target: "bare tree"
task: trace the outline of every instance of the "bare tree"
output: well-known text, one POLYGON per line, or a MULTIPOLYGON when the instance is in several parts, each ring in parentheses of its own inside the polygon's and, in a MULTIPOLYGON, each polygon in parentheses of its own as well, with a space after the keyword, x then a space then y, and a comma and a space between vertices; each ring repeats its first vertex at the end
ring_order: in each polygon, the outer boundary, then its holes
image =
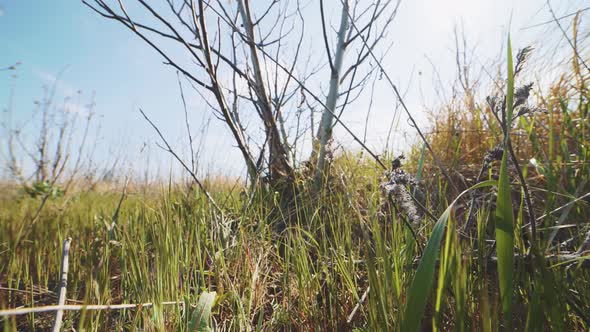
POLYGON ((10 100, 1 124, 4 131, 5 138, 3 158, 4 164, 10 175, 33 195, 53 193, 57 190, 65 193, 70 187, 83 165, 82 159, 86 151, 86 140, 93 122, 94 114, 93 110, 94 104, 82 105, 82 93, 80 92, 75 96, 65 98, 62 103, 56 103, 56 91, 60 76, 58 75, 52 85, 45 87, 44 97, 39 101, 35 101, 36 108, 31 118, 21 123, 16 123, 13 118, 14 106, 10 100), (79 131, 78 124, 79 120, 84 122, 83 129, 79 131), (39 132, 38 134, 26 136, 27 131, 39 132), (64 183, 64 173, 68 176, 64 183))
POLYGON ((311 78, 319 75, 321 64, 315 65, 309 56, 306 61, 301 53, 306 25, 299 1, 281 1, 273 0, 253 3, 249 0, 226 1, 180 0, 163 0, 157 4, 143 0, 129 1, 133 8, 121 0, 107 2, 103 0, 84 1, 82 2, 104 17, 119 22, 135 34, 163 57, 166 65, 172 66, 187 79, 218 118, 225 123, 243 157, 251 183, 256 184, 262 178, 272 184, 291 183, 295 175, 297 141, 313 126, 313 109, 310 113, 311 125, 307 128, 301 126, 304 106, 321 109, 323 114, 313 150, 312 161, 318 164, 318 177, 323 173, 327 142, 331 139, 333 128, 344 108, 358 97, 365 83, 374 71, 370 69, 359 71, 369 54, 382 39, 398 8, 399 0, 394 7, 392 1, 380 1, 366 5, 360 0, 349 6, 348 0, 342 4, 340 22, 334 56, 330 50, 328 27, 329 23, 324 14, 324 4, 320 2, 323 32, 330 70, 330 83, 325 104, 305 83, 311 78), (345 52, 353 48, 355 41, 357 54, 352 61, 345 61, 345 52), (352 18, 362 28, 357 31, 348 24, 352 18), (297 71, 302 64, 306 70, 302 73, 297 71), (175 52, 172 47, 176 47, 182 52, 175 52), (341 96, 345 100, 338 105, 341 96))

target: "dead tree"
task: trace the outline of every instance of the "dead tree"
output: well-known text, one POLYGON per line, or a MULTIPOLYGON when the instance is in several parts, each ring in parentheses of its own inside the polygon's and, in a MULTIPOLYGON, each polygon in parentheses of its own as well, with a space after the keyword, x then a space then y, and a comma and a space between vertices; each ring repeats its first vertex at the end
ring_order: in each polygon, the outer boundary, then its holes
POLYGON ((84 166, 82 160, 87 152, 88 146, 86 142, 91 128, 94 124, 94 101, 87 105, 82 104, 82 93, 80 92, 75 96, 65 98, 61 104, 56 101, 56 89, 60 76, 59 74, 52 84, 44 88, 45 93, 42 99, 35 102, 36 108, 30 119, 21 123, 14 121, 13 116, 15 110, 11 99, 0 124, 4 132, 5 140, 1 148, 7 152, 1 154, 1 158, 10 175, 33 196, 41 194, 51 195, 59 192, 66 193, 84 166), (24 135, 36 126, 40 129, 33 134, 24 135), (79 122, 83 121, 83 130, 78 130, 79 122))
POLYGON ((189 81, 220 120, 226 124, 245 162, 251 183, 255 184, 263 177, 272 185, 292 181, 295 175, 296 160, 295 147, 305 131, 314 127, 313 123, 307 128, 301 128, 301 107, 322 109, 323 114, 314 145, 311 164, 317 164, 318 175, 323 174, 326 146, 332 135, 332 129, 345 107, 358 97, 365 83, 374 71, 370 69, 358 70, 382 39, 396 12, 399 2, 384 1, 368 4, 360 0, 349 6, 348 0, 342 3, 341 21, 335 53, 331 53, 327 30, 329 23, 324 14, 324 4, 320 2, 323 32, 330 70, 330 83, 326 102, 320 100, 317 93, 304 85, 310 77, 321 73, 308 57, 305 63, 301 52, 306 24, 298 1, 281 1, 271 0, 253 3, 249 0, 226 1, 180 0, 163 0, 157 3, 144 0, 123 1, 83 0, 85 4, 104 17, 119 22, 140 38, 163 57, 166 65, 173 67, 189 81), (345 50, 356 50, 355 60, 345 61, 345 50), (301 61, 306 68, 304 73, 294 74, 301 61), (361 29, 356 31, 349 23, 353 19, 361 29), (183 52, 173 52, 174 45, 183 52), (291 115, 294 108, 296 121, 291 115))
MULTIPOLYGON (((265 7, 260 15, 253 15, 249 0, 240 0, 235 2, 186 0, 182 1, 165 0, 157 4, 142 0, 134 1, 134 13, 120 0, 116 5, 100 0, 95 0, 93 4, 83 1, 88 6, 104 17, 118 21, 134 33, 160 54, 165 60, 165 64, 172 66, 189 80, 216 114, 227 126, 245 162, 251 182, 256 183, 266 170, 266 177, 271 183, 294 178, 294 167, 288 153, 289 145, 286 135, 281 133, 282 110, 285 100, 293 96, 297 89, 290 89, 288 80, 279 86, 276 80, 270 80, 268 71, 269 63, 258 52, 259 47, 273 48, 278 56, 283 40, 293 29, 285 31, 287 21, 296 19, 290 11, 293 7, 284 5, 277 1, 272 1, 265 7), (191 59, 192 63, 183 63, 179 56, 173 56, 171 50, 162 46, 164 42, 174 41, 191 59), (141 22, 131 14, 141 11, 153 20, 148 23, 141 22), (253 126, 254 130, 248 131, 246 122, 256 121, 262 124, 253 126), (263 128, 262 139, 260 138, 259 128, 263 128)), ((298 59, 296 55, 288 66, 293 68, 298 59)), ((295 55, 299 50, 300 42, 296 47, 295 55)))

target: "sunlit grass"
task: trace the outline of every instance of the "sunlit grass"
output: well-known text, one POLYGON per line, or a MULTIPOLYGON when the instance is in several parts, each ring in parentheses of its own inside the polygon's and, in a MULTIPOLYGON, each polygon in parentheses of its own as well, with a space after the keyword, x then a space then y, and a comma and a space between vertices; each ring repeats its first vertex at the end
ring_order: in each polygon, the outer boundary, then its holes
MULTIPOLYGON (((581 247, 586 235, 590 213, 587 199, 576 199, 590 191, 589 111, 590 93, 585 83, 574 87, 568 81, 589 79, 579 67, 556 82, 546 94, 537 96, 538 107, 548 111, 517 119, 504 136, 500 123, 492 121, 492 110, 483 103, 452 117, 443 111, 435 124, 439 131, 429 135, 431 144, 464 193, 453 193, 420 143, 403 168, 421 184, 408 190, 427 211, 420 210, 419 222, 411 224, 382 191, 383 171, 372 161, 354 153, 343 153, 333 160, 326 190, 316 194, 305 176, 296 183, 294 198, 286 200, 273 190, 251 191, 227 179, 211 179, 205 184, 224 212, 213 209, 204 195, 184 184, 168 184, 145 187, 131 185, 115 219, 114 215, 121 197, 121 185, 102 190, 79 191, 51 199, 35 222, 30 221, 40 203, 20 188, 7 186, 0 198, 0 309, 57 304, 62 240, 72 237, 67 304, 155 303, 153 307, 103 311, 67 311, 63 327, 79 330, 153 330, 190 331, 196 328, 239 331, 316 330, 402 331, 411 330, 544 330, 581 331, 590 329, 590 276, 585 248, 581 247), (523 193, 507 153, 481 167, 485 155, 500 143, 504 148, 510 138, 532 194, 538 222, 537 246, 530 246, 523 193), (472 194, 475 199, 474 222, 465 228, 472 194), (567 261, 559 260, 558 254, 569 254, 567 261), (179 304, 161 305, 172 300, 179 304)), ((4 330, 43 330, 52 326, 53 312, 0 318, 4 330)), ((506 93, 509 106, 515 88, 509 44, 506 93)), ((506 118, 512 121, 510 106, 506 118)))

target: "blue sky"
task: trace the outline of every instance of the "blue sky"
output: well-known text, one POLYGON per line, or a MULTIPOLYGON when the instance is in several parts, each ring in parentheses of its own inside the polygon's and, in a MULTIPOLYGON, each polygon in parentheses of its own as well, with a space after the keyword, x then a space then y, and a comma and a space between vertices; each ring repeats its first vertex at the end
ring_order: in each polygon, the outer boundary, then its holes
MULTIPOLYGON (((54 82, 59 72, 58 99, 83 91, 83 101, 88 102, 94 93, 96 105, 95 110, 100 117, 101 134, 97 144, 97 159, 107 160, 115 154, 124 154, 128 160, 127 167, 141 169, 150 150, 152 163, 164 171, 171 159, 155 147, 156 136, 139 115, 138 108, 142 107, 177 147, 185 144, 183 114, 175 71, 163 65, 160 56, 119 24, 102 18, 78 1, 66 0, 0 0, 0 68, 21 62, 16 71, 0 71, 0 108, 6 109, 12 87, 14 92, 14 114, 18 122, 31 117, 35 101, 43 96, 42 86, 54 82)), ((550 16, 544 1, 522 0, 479 1, 457 0, 403 1, 387 38, 394 44, 383 63, 387 71, 407 94, 406 101, 411 110, 427 128, 425 106, 436 106, 437 97, 433 79, 435 66, 443 82, 452 82, 455 74, 453 27, 462 26, 479 62, 484 63, 497 59, 509 25, 516 48, 530 44, 537 45, 539 40, 555 33, 553 26, 522 30, 526 26, 549 20, 550 16)), ((202 158, 203 168, 213 173, 238 174, 243 171, 240 159, 223 124, 212 118, 202 158)), ((391 118, 392 106, 395 102, 389 89, 381 81, 377 85, 367 141, 373 148, 382 149, 391 118)), ((198 96, 189 96, 192 127, 197 129, 210 117, 208 111, 199 106, 198 96)), ((361 104, 365 110, 347 112, 343 118, 357 133, 362 134, 367 107, 361 104)), ((552 1, 558 15, 587 6, 586 1, 552 1)), ((319 20, 315 3, 311 1, 305 13, 311 30, 317 29, 319 20)), ((346 146, 355 147, 345 132, 336 128, 336 139, 346 146)), ((340 1, 325 1, 332 20, 336 21, 339 10, 332 10, 340 1)), ((410 141, 398 141, 394 148, 401 151, 410 141)), ((311 39, 310 46, 321 42, 320 38, 311 39)), ((402 119, 399 131, 407 131, 402 119)))

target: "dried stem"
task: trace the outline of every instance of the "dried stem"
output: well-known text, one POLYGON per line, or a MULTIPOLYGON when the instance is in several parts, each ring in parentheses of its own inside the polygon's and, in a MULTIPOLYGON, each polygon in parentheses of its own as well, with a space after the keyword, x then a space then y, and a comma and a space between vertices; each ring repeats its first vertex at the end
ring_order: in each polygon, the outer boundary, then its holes
MULTIPOLYGON (((63 307, 65 304, 67 287, 67 283, 69 267, 69 257, 70 245, 72 240, 69 236, 63 243, 62 256, 60 277, 61 277, 59 297, 58 300, 58 307, 63 307)), ((53 327, 53 332, 59 332, 61 327, 64 311, 63 309, 57 309, 56 315, 53 327)))
MULTIPOLYGON (((99 305, 55 305, 25 308, 12 309, 4 310, 0 310, 0 317, 4 317, 22 315, 34 313, 52 312, 60 310, 63 311, 83 311, 90 310, 94 311, 101 310, 116 310, 151 307, 155 304, 149 301, 148 303, 130 304, 99 305)), ((157 303, 159 305, 183 305, 185 302, 169 301, 157 303)))

